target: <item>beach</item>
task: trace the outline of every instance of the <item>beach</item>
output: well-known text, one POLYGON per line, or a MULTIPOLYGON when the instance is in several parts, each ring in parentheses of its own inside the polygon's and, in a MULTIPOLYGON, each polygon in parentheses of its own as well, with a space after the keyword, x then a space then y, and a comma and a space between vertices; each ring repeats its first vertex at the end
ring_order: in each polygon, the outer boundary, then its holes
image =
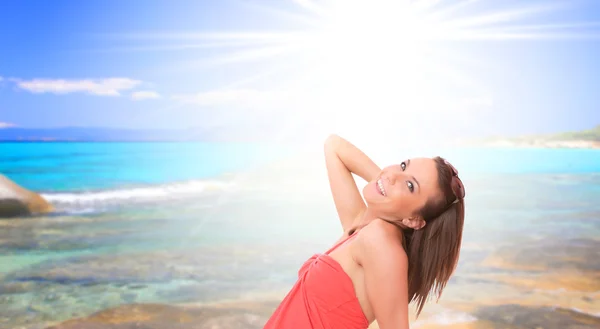
MULTIPOLYGON (((52 214, 0 220, 0 328, 260 328, 293 284, 301 263, 313 254, 327 249, 342 233, 329 192, 320 145, 301 154, 280 146, 180 143, 166 144, 0 143, 1 172, 23 186, 41 194, 58 209, 52 214)), ((411 328, 545 328, 600 328, 600 152, 590 149, 453 148, 427 150, 424 155, 439 154, 448 158, 458 168, 467 191, 465 228, 459 266, 438 303, 431 301, 417 320, 411 307, 411 328)), ((403 159, 400 150, 385 161, 403 159)), ((419 150, 406 150, 407 156, 413 156, 419 150)))

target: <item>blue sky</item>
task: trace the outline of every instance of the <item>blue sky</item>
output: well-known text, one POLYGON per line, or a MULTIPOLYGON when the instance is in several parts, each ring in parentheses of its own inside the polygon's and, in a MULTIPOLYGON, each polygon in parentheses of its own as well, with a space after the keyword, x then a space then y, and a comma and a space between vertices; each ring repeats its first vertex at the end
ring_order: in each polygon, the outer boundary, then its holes
POLYGON ((0 10, 0 125, 36 128, 80 126, 135 128, 203 128, 259 130, 266 125, 279 125, 290 134, 308 129, 335 130, 379 129, 400 137, 409 132, 433 131, 455 135, 524 134, 589 128, 600 123, 598 87, 600 78, 600 2, 591 0, 552 1, 428 0, 413 4, 393 5, 388 1, 371 1, 367 7, 355 1, 310 1, 302 0, 256 1, 226 0, 212 1, 35 1, 2 3, 0 10))

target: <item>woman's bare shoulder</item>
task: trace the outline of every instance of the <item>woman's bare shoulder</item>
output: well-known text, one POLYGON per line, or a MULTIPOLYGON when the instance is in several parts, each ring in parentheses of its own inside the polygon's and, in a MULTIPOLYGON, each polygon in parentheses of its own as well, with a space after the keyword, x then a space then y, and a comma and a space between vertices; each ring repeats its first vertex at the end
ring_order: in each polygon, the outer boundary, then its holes
POLYGON ((362 245, 357 254, 360 259, 360 265, 362 269, 365 295, 373 315, 381 328, 408 328, 408 304, 409 300, 408 293, 408 259, 401 245, 402 232, 392 224, 385 222, 373 222, 363 228, 362 235, 360 241, 362 245))
POLYGON ((364 227, 358 232, 355 255, 357 262, 362 263, 362 259, 366 257, 371 257, 375 254, 390 256, 394 257, 388 260, 391 262, 396 260, 403 262, 407 256, 402 244, 403 234, 397 227, 392 224, 382 220, 376 219, 364 227))

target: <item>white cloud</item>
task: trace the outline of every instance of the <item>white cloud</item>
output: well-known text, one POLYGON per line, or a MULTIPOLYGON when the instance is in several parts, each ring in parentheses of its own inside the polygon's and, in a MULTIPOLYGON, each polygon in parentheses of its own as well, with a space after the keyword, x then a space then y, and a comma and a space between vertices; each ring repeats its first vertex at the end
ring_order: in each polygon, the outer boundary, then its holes
POLYGON ((140 100, 155 99, 160 98, 160 96, 157 92, 151 91, 136 91, 138 92, 134 92, 131 94, 131 98, 134 100, 140 100))
POLYGON ((0 129, 5 128, 16 127, 16 125, 11 123, 5 122, 0 122, 0 129))
POLYGON ((120 96, 122 91, 133 89, 141 83, 141 81, 127 78, 108 78, 104 79, 90 79, 76 80, 54 79, 35 79, 26 81, 18 80, 16 82, 18 87, 33 93, 45 93, 64 94, 81 92, 99 96, 120 96))
POLYGON ((202 92, 194 94, 188 94, 174 95, 172 99, 186 103, 209 107, 216 106, 233 106, 252 107, 272 105, 284 99, 284 94, 280 92, 263 91, 252 89, 232 89, 228 90, 217 90, 202 92))

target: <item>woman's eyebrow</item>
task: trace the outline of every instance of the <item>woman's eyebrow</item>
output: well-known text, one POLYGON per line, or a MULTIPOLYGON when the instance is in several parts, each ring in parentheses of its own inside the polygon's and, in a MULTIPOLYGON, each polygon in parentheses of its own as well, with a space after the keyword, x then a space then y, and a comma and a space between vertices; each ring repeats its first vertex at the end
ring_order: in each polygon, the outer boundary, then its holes
MULTIPOLYGON (((411 176, 412 178, 415 182, 419 188, 419 192, 420 190, 420 185, 417 179, 415 178, 417 177, 411 176)), ((410 159, 407 159, 406 166, 406 168, 408 168, 410 164, 410 159)))

